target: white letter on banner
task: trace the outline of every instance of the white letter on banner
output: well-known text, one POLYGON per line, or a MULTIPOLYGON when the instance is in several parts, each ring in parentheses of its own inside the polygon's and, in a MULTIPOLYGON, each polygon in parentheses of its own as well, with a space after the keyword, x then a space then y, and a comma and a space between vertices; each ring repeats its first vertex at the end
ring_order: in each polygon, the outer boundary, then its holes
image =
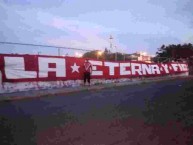
POLYGON ((5 74, 7 79, 16 79, 31 78, 37 78, 37 72, 35 71, 25 71, 25 69, 24 58, 22 57, 4 57, 5 65, 5 74))
POLYGON ((95 66, 102 66, 102 61, 98 61, 90 60, 89 61, 92 65, 92 71, 91 75, 94 75, 99 76, 103 75, 103 71, 97 71, 97 67, 95 66))
POLYGON ((187 64, 181 64, 182 70, 184 71, 188 71, 188 69, 187 64))
POLYGON ((133 75, 137 74, 136 73, 137 71, 139 75, 142 75, 141 64, 137 63, 131 63, 131 70, 133 75), (139 68, 136 68, 137 67, 139 68))
POLYGON ((171 64, 175 72, 176 71, 177 71, 179 66, 177 65, 179 64, 171 64))
POLYGON ((130 63, 120 63, 120 75, 130 75, 131 73, 131 71, 127 70, 126 71, 126 67, 130 67, 130 63))
POLYGON ((180 71, 183 71, 183 66, 182 68, 181 64, 178 64, 178 65, 180 69, 180 71))
POLYGON ((162 66, 167 74, 168 72, 169 74, 168 65, 167 64, 162 64, 162 66))
POLYGON ((52 58, 44 57, 40 57, 38 58, 39 64, 39 77, 42 78, 48 77, 48 72, 56 72, 56 77, 66 77, 66 63, 65 58, 52 58), (52 63, 56 64, 56 67, 54 68, 49 68, 49 64, 54 64, 52 63))
POLYGON ((146 75, 146 71, 147 73, 148 74, 152 74, 151 65, 147 64, 142 64, 142 69, 143 75, 146 75))
POLYGON ((156 74, 157 71, 157 74, 161 74, 159 67, 157 64, 153 64, 152 66, 151 64, 152 69, 152 73, 155 74, 156 74))
POLYGON ((119 65, 119 63, 109 62, 105 62, 105 66, 108 66, 109 68, 109 75, 114 75, 115 73, 115 67, 118 67, 119 65))

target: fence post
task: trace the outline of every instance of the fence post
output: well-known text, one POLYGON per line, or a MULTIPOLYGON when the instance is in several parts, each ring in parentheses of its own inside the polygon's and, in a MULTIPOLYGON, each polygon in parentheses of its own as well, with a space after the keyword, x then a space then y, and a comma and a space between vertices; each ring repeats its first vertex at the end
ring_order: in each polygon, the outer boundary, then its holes
POLYGON ((0 90, 4 89, 3 88, 2 81, 2 72, 0 70, 0 90))

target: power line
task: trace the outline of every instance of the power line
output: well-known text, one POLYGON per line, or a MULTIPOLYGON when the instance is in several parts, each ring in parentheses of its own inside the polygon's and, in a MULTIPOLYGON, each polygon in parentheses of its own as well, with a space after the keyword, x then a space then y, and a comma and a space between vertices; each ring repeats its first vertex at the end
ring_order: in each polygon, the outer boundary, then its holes
POLYGON ((85 49, 73 48, 61 46, 44 45, 34 44, 27 43, 23 43, 9 42, 2 42, 0 41, 1 44, 5 44, 16 45, 32 46, 39 47, 44 47, 55 48, 68 49, 78 50, 85 51, 90 51, 92 50, 85 49))

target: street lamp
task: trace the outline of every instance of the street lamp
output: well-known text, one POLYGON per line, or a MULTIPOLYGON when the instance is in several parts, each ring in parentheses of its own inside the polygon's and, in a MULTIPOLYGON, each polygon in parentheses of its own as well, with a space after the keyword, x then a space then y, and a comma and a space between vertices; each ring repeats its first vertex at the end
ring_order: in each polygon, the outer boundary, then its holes
POLYGON ((81 53, 76 52, 75 55, 75 56, 79 58, 83 56, 83 54, 81 53))
POLYGON ((82 57, 84 55, 81 53, 79 53, 79 57, 82 57))
POLYGON ((143 52, 142 55, 146 56, 147 54, 147 52, 143 52))
POLYGON ((102 51, 98 51, 97 54, 97 58, 98 60, 100 55, 101 56, 103 52, 102 51))

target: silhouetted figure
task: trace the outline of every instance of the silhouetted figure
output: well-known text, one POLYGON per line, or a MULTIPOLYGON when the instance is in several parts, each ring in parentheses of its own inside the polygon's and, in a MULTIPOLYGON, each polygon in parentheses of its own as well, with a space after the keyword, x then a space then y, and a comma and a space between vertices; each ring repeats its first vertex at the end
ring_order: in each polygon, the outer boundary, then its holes
POLYGON ((89 84, 90 87, 90 80, 91 76, 90 78, 92 71, 92 66, 88 59, 86 59, 84 63, 84 85, 86 85, 86 80, 89 84))

